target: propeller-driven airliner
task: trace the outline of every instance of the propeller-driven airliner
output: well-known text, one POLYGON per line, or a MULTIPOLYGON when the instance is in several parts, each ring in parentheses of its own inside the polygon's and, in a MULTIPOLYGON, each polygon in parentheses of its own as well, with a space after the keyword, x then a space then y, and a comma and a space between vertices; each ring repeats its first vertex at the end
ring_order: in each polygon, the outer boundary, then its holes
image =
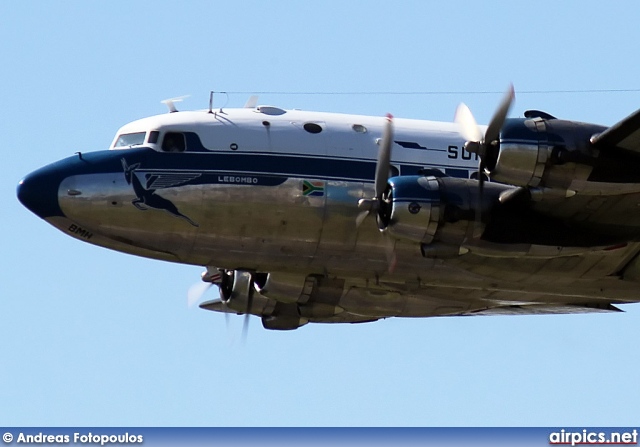
POLYGON ((294 110, 259 104, 253 96, 243 108, 213 108, 197 111, 178 111, 175 101, 168 100, 169 112, 131 122, 118 130, 108 150, 78 153, 28 174, 18 185, 17 196, 24 206, 63 233, 88 243, 136 256, 203 267, 202 285, 218 285, 221 297, 199 303, 201 308, 213 311, 258 316, 266 329, 291 330, 309 323, 362 323, 390 317, 550 314, 621 311, 616 305, 640 302, 640 110, 610 127, 558 118, 539 110, 527 110, 522 118, 507 118, 514 96, 512 87, 505 94, 488 126, 479 126, 464 103, 457 108, 454 123, 294 110))

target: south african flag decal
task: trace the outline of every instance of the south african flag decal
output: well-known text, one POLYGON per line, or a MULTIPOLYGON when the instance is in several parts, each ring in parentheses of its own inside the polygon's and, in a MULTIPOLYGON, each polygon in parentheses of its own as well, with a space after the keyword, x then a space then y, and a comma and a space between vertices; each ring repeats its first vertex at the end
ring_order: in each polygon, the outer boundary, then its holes
POLYGON ((325 192, 325 183, 322 181, 310 181, 304 180, 302 187, 302 192, 304 196, 312 196, 317 197, 324 196, 325 192))

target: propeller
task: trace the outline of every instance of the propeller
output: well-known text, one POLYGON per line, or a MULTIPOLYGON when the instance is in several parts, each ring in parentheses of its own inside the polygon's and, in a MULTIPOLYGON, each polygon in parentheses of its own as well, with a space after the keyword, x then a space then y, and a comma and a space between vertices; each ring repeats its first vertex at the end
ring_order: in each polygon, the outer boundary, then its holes
POLYGON ((188 289, 187 294, 187 303, 189 308, 193 307, 197 303, 213 284, 214 283, 208 282, 202 282, 202 281, 193 285, 188 289))
POLYGON ((459 105, 456 111, 454 121, 459 125, 461 134, 466 140, 464 147, 465 150, 471 153, 476 153, 479 157, 479 162, 477 175, 478 183, 478 206, 476 216, 476 228, 480 226, 481 220, 481 210, 486 166, 488 157, 495 157, 499 142, 500 131, 503 126, 516 94, 513 85, 510 85, 492 118, 484 134, 483 135, 473 115, 468 107, 463 102, 459 105))
POLYGON ((201 275, 201 279, 202 281, 195 284, 190 287, 187 292, 187 299, 188 307, 191 307, 198 302, 212 285, 222 285, 222 283, 225 279, 222 271, 215 267, 207 266, 205 271, 201 275))
MULTIPOLYGON (((372 212, 376 213, 378 227, 380 231, 384 231, 384 222, 381 217, 381 215, 385 208, 387 187, 391 167, 390 163, 393 141, 393 115, 387 114, 382 136, 379 144, 380 148, 378 154, 374 179, 375 195, 373 198, 364 198, 359 200, 358 207, 361 211, 356 219, 356 228, 359 228, 362 223, 372 212)), ((395 268, 397 261, 395 250, 395 242, 385 235, 385 251, 389 268, 388 270, 391 274, 395 268)))
MULTIPOLYGON (((359 227, 367 216, 372 212, 377 212, 382 209, 383 201, 383 195, 386 189, 390 170, 390 162, 393 140, 393 116, 387 113, 386 121, 382 137, 380 141, 380 147, 376 166, 375 177, 375 197, 359 199, 358 206, 361 212, 356 219, 356 227, 359 227)), ((382 230, 380 222, 378 227, 382 230)))
MULTIPOLYGON (((244 271, 228 271, 225 273, 219 271, 219 284, 221 291, 221 297, 223 294, 227 297, 221 300, 224 307, 228 309, 227 304, 227 300, 233 297, 232 289, 235 288, 235 281, 242 281, 241 289, 244 284, 248 289, 246 304, 243 311, 237 308, 233 308, 233 313, 244 314, 244 318, 242 332, 242 344, 246 341, 248 332, 251 313, 253 306, 255 289, 254 288, 254 278, 252 273, 244 271)), ((228 327, 228 313, 225 311, 225 319, 228 327)))
MULTIPOLYGON (((224 287, 229 280, 228 275, 225 275, 220 269, 213 267, 207 267, 205 271, 201 275, 202 280, 192 285, 187 292, 187 304, 189 308, 193 307, 196 303, 200 301, 202 297, 213 285, 217 285, 219 287, 224 287)), ((228 331, 229 325, 229 316, 227 312, 225 312, 225 323, 228 331)), ((226 309, 226 303, 222 300, 222 304, 226 309)))

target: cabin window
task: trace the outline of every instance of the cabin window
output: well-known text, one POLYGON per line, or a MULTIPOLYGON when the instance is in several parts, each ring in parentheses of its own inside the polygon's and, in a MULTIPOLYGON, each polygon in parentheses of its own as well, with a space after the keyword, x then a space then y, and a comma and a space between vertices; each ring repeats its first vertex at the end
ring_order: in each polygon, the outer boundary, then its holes
POLYGON ((134 133, 123 134, 119 135, 114 146, 115 147, 129 147, 137 145, 141 145, 144 143, 146 132, 138 132, 134 133))
POLYGON ((184 134, 176 132, 169 132, 165 134, 162 144, 162 151, 167 152, 181 152, 185 151, 186 147, 184 134))
POLYGON ((353 130, 358 133, 365 133, 367 132, 367 128, 365 126, 358 124, 354 124, 352 127, 353 130))
POLYGON ((152 144, 156 144, 158 141, 159 135, 159 131, 151 131, 149 135, 148 142, 148 143, 152 144))
POLYGON ((305 130, 310 133, 315 134, 322 132, 322 128, 319 124, 308 122, 310 123, 305 123, 303 126, 304 130, 305 130))

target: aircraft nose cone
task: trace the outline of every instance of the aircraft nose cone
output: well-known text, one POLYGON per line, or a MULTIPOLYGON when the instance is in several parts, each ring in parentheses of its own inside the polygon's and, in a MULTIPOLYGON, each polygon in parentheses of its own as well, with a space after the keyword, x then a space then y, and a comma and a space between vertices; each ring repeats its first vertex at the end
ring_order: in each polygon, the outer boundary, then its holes
POLYGON ((43 168, 25 176, 19 183, 17 189, 17 196, 19 201, 28 209, 43 219, 51 216, 62 215, 58 201, 58 189, 60 182, 59 176, 54 172, 47 168, 43 168))

